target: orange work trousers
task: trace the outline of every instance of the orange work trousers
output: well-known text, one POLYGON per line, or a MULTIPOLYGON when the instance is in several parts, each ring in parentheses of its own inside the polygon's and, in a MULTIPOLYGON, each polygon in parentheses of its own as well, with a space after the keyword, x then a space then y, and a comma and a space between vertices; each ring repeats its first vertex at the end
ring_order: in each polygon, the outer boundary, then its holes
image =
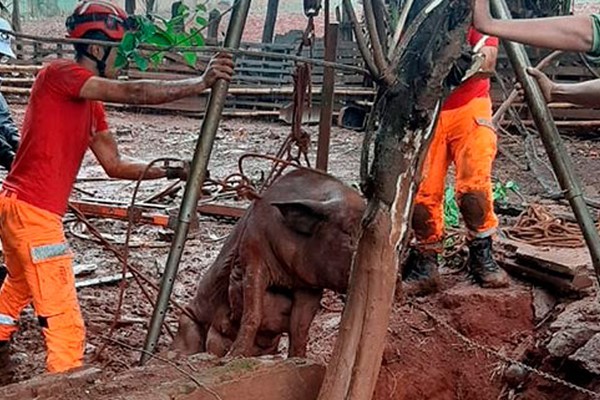
POLYGON ((457 201, 465 224, 472 239, 492 236, 498 225, 498 219, 493 210, 492 166, 497 150, 497 138, 492 123, 492 106, 490 97, 474 99, 462 107, 442 111, 423 168, 423 173, 415 201, 412 223, 418 245, 424 247, 439 248, 444 234, 444 198, 446 177, 449 166, 454 163, 456 171, 456 191, 457 201))
POLYGON ((72 267, 72 254, 65 240, 60 216, 33 206, 17 199, 14 194, 3 191, 0 194, 0 233, 8 275, 0 291, 0 341, 8 341, 17 329, 19 317, 24 307, 32 303, 43 331, 47 347, 47 368, 49 372, 62 372, 82 365, 85 337, 85 329, 76 294, 74 274, 72 267))

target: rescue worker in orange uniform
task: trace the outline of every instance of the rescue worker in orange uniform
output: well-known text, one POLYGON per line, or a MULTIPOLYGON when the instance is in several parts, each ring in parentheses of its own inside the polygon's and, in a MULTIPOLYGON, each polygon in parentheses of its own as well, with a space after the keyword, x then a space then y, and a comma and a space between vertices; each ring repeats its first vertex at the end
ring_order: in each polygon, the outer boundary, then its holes
MULTIPOLYGON (((12 373, 9 354, 9 343, 18 326, 19 317, 24 307, 32 303, 42 329, 47 349, 47 368, 49 372, 61 372, 81 366, 84 353, 85 329, 77 298, 72 267, 73 256, 63 234, 62 218, 67 208, 68 199, 86 150, 90 148, 109 176, 124 179, 138 179, 148 164, 122 158, 119 154, 115 139, 109 132, 102 101, 130 104, 158 104, 200 94, 220 79, 231 81, 234 65, 231 56, 224 54, 215 55, 203 76, 177 81, 159 81, 153 80, 123 81, 115 80, 117 72, 115 68, 116 48, 108 46, 75 44, 76 60, 55 60, 40 71, 33 86, 21 133, 21 143, 10 171, 0 193, 0 236, 9 273, 0 291, 0 382, 10 381, 12 373)), ((79 3, 67 21, 69 37, 120 42, 129 26, 128 17, 123 10, 109 2, 91 0, 79 3)), ((169 178, 187 178, 186 168, 158 166, 149 170, 146 179, 169 178)))
POLYGON ((498 227, 498 220, 494 212, 491 181, 492 166, 497 150, 496 135, 492 122, 492 105, 490 97, 490 74, 494 72, 497 56, 498 38, 484 36, 471 27, 468 32, 468 43, 483 59, 480 69, 451 93, 444 103, 423 169, 423 173, 415 202, 412 224, 417 243, 411 251, 403 272, 403 277, 406 282, 413 285, 415 292, 425 293, 435 290, 438 284, 438 256, 443 249, 444 227, 444 197, 447 171, 450 165, 454 164, 456 171, 456 195, 460 210, 469 235, 469 265, 472 276, 482 287, 503 287, 508 285, 508 277, 493 258, 492 237, 498 227))

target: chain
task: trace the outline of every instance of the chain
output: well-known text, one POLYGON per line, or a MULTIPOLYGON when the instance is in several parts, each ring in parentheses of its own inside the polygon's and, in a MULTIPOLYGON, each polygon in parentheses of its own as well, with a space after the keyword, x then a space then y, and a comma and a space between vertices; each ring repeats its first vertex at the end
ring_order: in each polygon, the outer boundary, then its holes
POLYGON ((489 355, 497 358, 506 363, 515 365, 526 371, 537 375, 547 380, 563 386, 589 396, 595 399, 600 399, 600 394, 582 387, 566 381, 555 376, 532 367, 521 362, 513 359, 491 348, 476 342, 460 333, 446 321, 439 317, 433 314, 428 310, 409 300, 408 304, 425 314, 436 323, 450 332, 468 346, 479 350, 489 355))

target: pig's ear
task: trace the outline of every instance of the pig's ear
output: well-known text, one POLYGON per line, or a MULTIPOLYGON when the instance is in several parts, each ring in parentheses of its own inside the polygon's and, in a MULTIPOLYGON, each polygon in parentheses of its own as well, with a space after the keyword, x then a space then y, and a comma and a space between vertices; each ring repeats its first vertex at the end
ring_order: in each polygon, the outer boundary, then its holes
POLYGON ((314 233, 319 223, 327 219, 328 202, 322 202, 310 200, 297 200, 299 201, 277 202, 272 202, 271 205, 276 206, 283 217, 285 225, 289 228, 301 234, 310 235, 314 233))

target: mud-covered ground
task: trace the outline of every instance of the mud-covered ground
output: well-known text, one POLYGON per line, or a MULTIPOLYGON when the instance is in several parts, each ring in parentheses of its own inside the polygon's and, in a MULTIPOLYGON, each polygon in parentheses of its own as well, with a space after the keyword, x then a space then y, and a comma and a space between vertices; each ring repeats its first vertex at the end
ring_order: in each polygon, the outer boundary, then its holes
MULTIPOLYGON (((378 398, 408 399, 427 398, 496 399, 504 385, 495 372, 501 364, 496 360, 471 349, 450 333, 436 325, 424 314, 411 306, 397 303, 391 324, 378 398), (411 385, 405 385, 412 373, 426 378, 412 379, 411 385), (486 397, 477 397, 484 386, 486 397)), ((531 287, 516 281, 510 289, 489 293, 473 286, 465 274, 447 271, 444 293, 421 301, 422 306, 446 318, 463 333, 475 340, 511 353, 524 341, 537 337, 531 313, 531 287)), ((187 159, 191 157, 201 122, 197 119, 172 115, 137 114, 109 111, 109 119, 123 155, 145 160, 166 156, 187 159)), ((88 330, 86 363, 103 367, 109 376, 135 365, 141 354, 104 339, 115 315, 119 291, 118 283, 80 289, 79 298, 88 330)), ((274 154, 291 128, 277 121, 232 119, 221 123, 209 168, 212 178, 222 178, 237 171, 237 161, 242 154, 249 152, 274 154)), ((226 221, 202 218, 199 230, 187 242, 173 296, 182 305, 192 296, 196 282, 215 258, 232 225, 226 221)), ((169 249, 169 230, 142 224, 134 227, 131 239, 130 261, 152 281, 158 283, 169 249)), ((112 337, 134 348, 142 347, 152 309, 135 282, 129 280, 121 318, 126 322, 114 331, 112 337)), ((19 363, 19 379, 26 379, 44 372, 44 343, 32 311, 28 308, 22 319, 22 330, 15 336, 14 345, 19 363)), ((66 215, 64 224, 68 239, 75 252, 75 264, 97 264, 96 276, 107 276, 121 272, 121 265, 113 255, 96 242, 85 238, 89 233, 77 226, 72 215, 66 215)), ((329 171, 349 184, 357 184, 362 133, 333 128, 329 171)), ((309 357, 319 361, 328 361, 336 337, 342 303, 336 295, 329 294, 323 302, 323 307, 313 326, 309 357)), ((600 170, 600 143, 592 140, 580 140, 570 137, 566 143, 590 197, 597 197, 600 177, 594 171, 600 170)), ((129 203, 134 183, 108 180, 77 183, 73 197, 94 200, 107 199, 129 203)), ((540 201, 543 190, 530 171, 524 171, 500 154, 493 173, 496 181, 516 181, 527 201, 540 201)), ((97 219, 92 222, 113 241, 123 243, 127 222, 97 219)), ((105 178, 104 173, 91 154, 87 154, 79 178, 105 178)), ((524 163, 524 148, 515 137, 500 136, 500 144, 524 163)), ((138 198, 143 199, 169 185, 165 180, 143 182, 138 198)), ((267 172, 269 165, 261 161, 248 161, 246 173, 256 178, 267 172)), ((176 332, 179 312, 171 308, 166 319, 170 330, 176 332)), ((165 350, 172 339, 163 330, 159 350, 165 350)), ((308 127, 314 143, 310 154, 315 155, 317 127, 308 127)), ((167 200, 166 205, 176 207, 181 199, 181 189, 175 198, 167 200)), ((13 106, 17 120, 22 118, 23 106, 13 106)), ((522 202, 518 196, 511 195, 509 200, 515 204, 522 202)), ((228 204, 244 205, 226 198, 228 204)), ((534 399, 553 398, 541 394, 534 399)), ((513 223, 503 217, 503 224, 513 223)))

